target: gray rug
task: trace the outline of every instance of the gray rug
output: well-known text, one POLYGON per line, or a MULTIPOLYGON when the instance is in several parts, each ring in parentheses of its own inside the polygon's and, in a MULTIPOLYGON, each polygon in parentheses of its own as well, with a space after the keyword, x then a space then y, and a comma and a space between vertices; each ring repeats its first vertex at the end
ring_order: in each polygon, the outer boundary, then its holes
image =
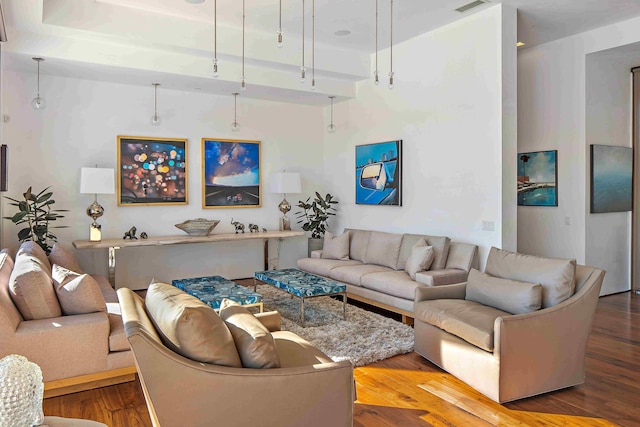
POLYGON ((257 292, 263 295, 265 311, 278 310, 282 317, 282 329, 293 332, 313 344, 335 361, 349 360, 356 366, 362 366, 397 355, 413 351, 414 335, 411 327, 389 318, 347 304, 347 320, 342 319, 342 302, 328 297, 309 298, 305 302, 305 328, 299 325, 300 298, 291 298, 287 293, 269 285, 258 285, 257 292))

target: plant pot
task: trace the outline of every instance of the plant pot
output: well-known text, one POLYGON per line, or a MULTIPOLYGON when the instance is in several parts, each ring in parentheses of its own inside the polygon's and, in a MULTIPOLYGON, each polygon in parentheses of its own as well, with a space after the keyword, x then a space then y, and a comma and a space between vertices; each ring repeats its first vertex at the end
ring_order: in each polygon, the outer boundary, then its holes
POLYGON ((308 238, 308 257, 311 257, 311 252, 315 250, 321 250, 323 249, 323 245, 324 239, 322 238, 308 238))

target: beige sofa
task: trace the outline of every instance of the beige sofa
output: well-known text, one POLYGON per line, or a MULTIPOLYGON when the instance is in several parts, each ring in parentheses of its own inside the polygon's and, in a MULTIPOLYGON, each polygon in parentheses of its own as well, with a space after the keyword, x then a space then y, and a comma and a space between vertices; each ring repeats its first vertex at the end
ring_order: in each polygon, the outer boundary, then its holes
POLYGON ((12 354, 19 354, 40 366, 45 384, 45 396, 47 397, 135 379, 135 367, 131 351, 125 335, 116 293, 105 278, 93 275, 98 284, 106 306, 103 311, 72 315, 62 315, 58 307, 55 316, 26 320, 15 301, 15 288, 11 286, 21 274, 33 279, 34 275, 42 278, 49 289, 34 289, 34 293, 43 294, 46 290, 50 304, 58 304, 52 281, 51 264, 41 249, 34 255, 33 245, 23 244, 15 257, 16 272, 14 269, 14 261, 5 248, 0 254, 0 357, 12 354))
MULTIPOLYGON (((210 326, 213 319, 205 320, 210 316, 219 317, 210 308, 178 290, 171 295, 167 291, 160 299, 148 293, 146 302, 128 288, 120 288, 118 292, 128 339, 131 344, 147 404, 154 426, 188 426, 192 427, 218 425, 241 427, 255 425, 274 426, 345 427, 352 426, 355 392, 353 368, 349 361, 335 362, 307 342, 291 332, 280 330, 280 315, 276 312, 255 314, 271 334, 279 360, 279 367, 263 368, 246 368, 245 359, 242 355, 242 366, 235 367, 197 361, 179 354, 167 346, 180 340, 181 344, 176 350, 194 353, 202 340, 210 342, 213 349, 200 357, 206 357, 211 354, 221 355, 226 341, 221 337, 221 331, 210 326), (174 301, 179 301, 186 309, 166 308, 174 301), (203 336, 193 338, 197 333, 188 331, 199 331, 203 336), (171 319, 172 327, 168 328, 167 317, 171 319), (215 335, 215 340, 206 338, 215 335), (159 322, 158 315, 164 317, 159 322)), ((231 345, 241 353, 238 338, 234 335, 231 345)), ((251 351, 252 356, 263 361, 259 351, 251 351)), ((243 341, 250 333, 240 332, 243 341)))
POLYGON ((299 269, 346 283, 348 298, 362 301, 403 315, 404 320, 413 317, 414 294, 417 288, 445 285, 464 282, 471 268, 478 268, 478 245, 450 241, 449 237, 412 234, 400 234, 366 230, 345 229, 349 234, 349 260, 322 258, 322 251, 314 251, 311 258, 300 259, 297 264, 299 269), (422 237, 433 248, 434 254, 433 261, 427 271, 418 272, 414 281, 405 270, 405 265, 414 246, 422 237))
POLYGON ((473 270, 467 283, 417 289, 415 299, 415 351, 497 402, 511 401, 583 383, 585 379, 585 355, 592 322, 605 272, 598 268, 576 265, 575 261, 535 257, 491 248, 484 274, 473 270))

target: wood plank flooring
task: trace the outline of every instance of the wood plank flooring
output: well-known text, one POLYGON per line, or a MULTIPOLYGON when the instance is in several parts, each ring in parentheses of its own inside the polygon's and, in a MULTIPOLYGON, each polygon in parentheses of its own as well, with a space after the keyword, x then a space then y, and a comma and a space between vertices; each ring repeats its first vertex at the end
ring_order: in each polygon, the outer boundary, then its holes
MULTIPOLYGON (((587 353, 587 382, 582 385, 539 396, 501 405, 495 403, 413 352, 355 369, 358 397, 355 407, 354 426, 571 426, 640 426, 640 296, 628 292, 600 298, 587 353)), ((136 381, 99 389, 46 399, 43 403, 45 414, 98 420, 114 427, 146 427, 151 425, 140 384, 136 381)))

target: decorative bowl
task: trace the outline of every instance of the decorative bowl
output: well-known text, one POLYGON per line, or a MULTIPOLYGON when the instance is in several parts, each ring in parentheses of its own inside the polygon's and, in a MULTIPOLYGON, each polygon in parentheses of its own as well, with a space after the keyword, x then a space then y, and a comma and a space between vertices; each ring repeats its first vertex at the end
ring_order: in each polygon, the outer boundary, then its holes
POLYGON ((210 220, 202 218, 195 218, 197 219, 187 220, 178 224, 174 226, 184 231, 191 236, 205 236, 209 235, 220 221, 221 220, 210 220))

